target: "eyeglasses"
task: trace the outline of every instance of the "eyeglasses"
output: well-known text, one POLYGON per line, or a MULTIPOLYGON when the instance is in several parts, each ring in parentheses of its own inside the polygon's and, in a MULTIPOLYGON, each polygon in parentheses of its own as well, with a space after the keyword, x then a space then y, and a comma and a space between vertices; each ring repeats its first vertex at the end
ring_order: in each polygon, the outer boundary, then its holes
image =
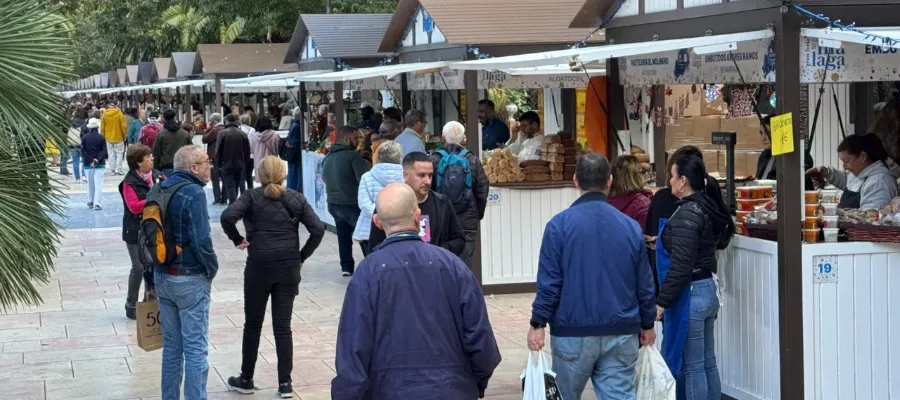
POLYGON ((193 165, 211 165, 212 161, 210 158, 207 158, 206 160, 198 162, 197 162, 193 165))

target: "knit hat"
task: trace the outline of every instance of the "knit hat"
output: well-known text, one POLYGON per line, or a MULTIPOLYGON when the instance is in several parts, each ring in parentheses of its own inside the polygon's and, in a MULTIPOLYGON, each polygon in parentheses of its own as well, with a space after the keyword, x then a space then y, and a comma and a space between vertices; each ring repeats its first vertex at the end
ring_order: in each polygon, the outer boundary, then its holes
POLYGON ((99 120, 95 118, 91 118, 88 122, 87 127, 88 129, 92 129, 99 128, 100 124, 100 122, 99 120))

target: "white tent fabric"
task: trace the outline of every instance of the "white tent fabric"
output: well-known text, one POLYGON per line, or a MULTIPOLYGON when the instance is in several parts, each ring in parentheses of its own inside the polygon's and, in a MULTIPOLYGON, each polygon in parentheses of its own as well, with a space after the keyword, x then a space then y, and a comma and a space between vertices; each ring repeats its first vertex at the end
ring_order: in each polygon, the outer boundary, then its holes
POLYGON ((451 62, 424 62, 422 63, 416 63, 398 64, 366 68, 353 69, 298 77, 294 79, 299 82, 344 82, 376 77, 383 77, 390 78, 397 75, 410 72, 437 70, 448 66, 451 62))
MULTIPOLYGON (((857 32, 832 29, 810 28, 801 28, 801 35, 810 38, 841 41, 867 45, 879 46, 885 48, 889 48, 900 49, 900 42, 888 43, 884 43, 881 39, 874 37, 870 37, 864 34, 857 32)), ((900 39, 900 28, 858 28, 858 29, 885 37, 900 39)))

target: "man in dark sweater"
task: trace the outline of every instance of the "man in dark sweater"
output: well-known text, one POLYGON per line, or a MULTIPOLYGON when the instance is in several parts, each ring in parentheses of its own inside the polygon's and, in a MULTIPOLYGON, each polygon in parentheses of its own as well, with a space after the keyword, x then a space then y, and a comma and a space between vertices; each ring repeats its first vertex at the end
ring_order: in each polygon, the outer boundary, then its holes
POLYGON ((639 347, 652 345, 656 337, 654 328, 656 312, 653 278, 641 229, 635 221, 607 203, 607 194, 612 180, 609 162, 599 153, 587 153, 578 160, 574 182, 581 195, 570 207, 552 218, 546 226, 540 251, 537 287, 527 339, 529 349, 536 352, 545 345, 545 327, 549 324, 552 336, 552 363, 561 397, 565 399, 579 399, 588 379, 604 384, 593 386, 597 399, 634 399, 636 391, 634 376, 639 347))
POLYGON ((176 119, 176 111, 168 108, 163 114, 163 129, 157 136, 154 142, 153 148, 154 168, 162 172, 167 177, 171 176, 174 171, 174 158, 175 154, 181 147, 192 144, 191 136, 182 128, 176 119))
POLYGON ((237 200, 239 187, 245 178, 244 170, 250 161, 251 150, 248 136, 239 128, 238 115, 230 114, 225 117, 225 128, 219 133, 216 141, 215 164, 219 170, 224 182, 226 196, 229 206, 237 200))
POLYGON ((322 169, 322 178, 325 184, 328 210, 335 220, 335 227, 337 231, 340 261, 343 276, 349 276, 353 274, 355 263, 352 252, 353 242, 352 235, 361 211, 358 205, 357 196, 359 184, 362 176, 367 171, 367 164, 356 150, 358 143, 358 129, 344 125, 338 132, 336 143, 331 146, 329 154, 324 159, 322 169))
MULTIPOLYGON (((403 160, 403 174, 406 184, 413 188, 417 198, 418 206, 421 211, 419 218, 419 236, 423 241, 446 249, 458 256, 464 252, 466 239, 463 229, 452 204, 446 197, 431 190, 434 167, 428 155, 420 152, 411 152, 403 160)), ((385 232, 373 223, 370 229, 369 245, 372 252, 386 239, 385 232)))

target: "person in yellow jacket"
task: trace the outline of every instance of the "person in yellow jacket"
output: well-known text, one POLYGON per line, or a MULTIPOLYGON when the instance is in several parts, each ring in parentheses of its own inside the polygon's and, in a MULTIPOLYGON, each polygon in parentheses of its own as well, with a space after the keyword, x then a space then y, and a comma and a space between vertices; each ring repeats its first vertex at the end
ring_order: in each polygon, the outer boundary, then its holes
POLYGON ((122 164, 124 164, 125 142, 127 135, 127 126, 125 116, 115 103, 111 101, 101 117, 100 133, 106 139, 109 158, 108 167, 113 174, 118 175, 124 175, 122 164))

